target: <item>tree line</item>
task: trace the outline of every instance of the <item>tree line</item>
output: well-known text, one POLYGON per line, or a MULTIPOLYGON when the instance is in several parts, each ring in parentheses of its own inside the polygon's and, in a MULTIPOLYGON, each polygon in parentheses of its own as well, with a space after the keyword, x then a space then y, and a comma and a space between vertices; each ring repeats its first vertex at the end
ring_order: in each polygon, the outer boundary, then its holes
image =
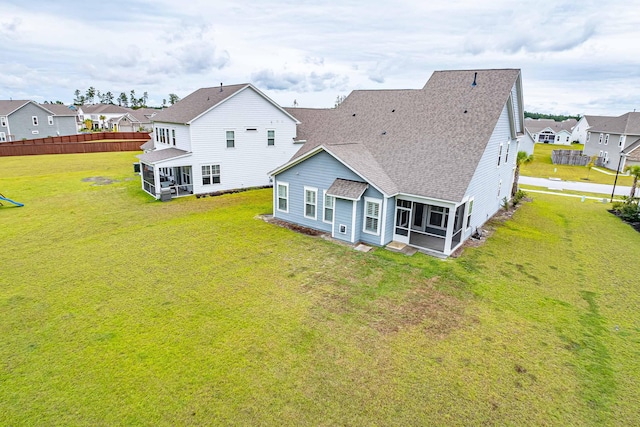
MULTIPOLYGON (((148 95, 146 91, 139 98, 133 89, 128 93, 122 92, 117 96, 110 91, 102 92, 91 85, 84 93, 77 89, 75 90, 74 95, 73 104, 77 106, 99 103, 104 104, 116 104, 123 107, 130 107, 134 109, 147 107, 148 95)), ((173 93, 169 93, 167 101, 166 97, 162 102, 162 107, 166 107, 168 102, 169 105, 173 105, 179 101, 180 97, 173 93)), ((49 103, 54 104, 63 104, 60 101, 50 102, 45 101, 45 104, 49 103)))
POLYGON ((556 115, 552 114, 536 113, 524 111, 524 118, 541 119, 551 119, 560 122, 571 118, 575 119, 579 121, 581 117, 580 115, 556 115))

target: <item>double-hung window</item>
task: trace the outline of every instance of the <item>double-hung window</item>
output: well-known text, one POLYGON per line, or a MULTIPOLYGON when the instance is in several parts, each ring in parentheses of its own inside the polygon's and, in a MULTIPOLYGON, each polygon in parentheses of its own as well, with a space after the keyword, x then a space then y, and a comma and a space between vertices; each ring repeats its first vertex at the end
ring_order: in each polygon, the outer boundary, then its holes
POLYGON ((364 216, 364 232, 371 234, 379 235, 380 221, 380 212, 381 200, 371 199, 365 197, 364 216))
POLYGON ((235 146, 235 131, 226 131, 226 147, 229 148, 234 148, 235 146))
POLYGON ((38 117, 36 116, 32 116, 32 122, 34 126, 38 126, 38 117))
POLYGON ((6 116, 0 116, 0 126, 5 127, 7 127, 7 120, 6 116))
POLYGON ((619 140, 619 147, 623 147, 625 139, 625 135, 620 135, 619 140))
POLYGON ((587 135, 586 142, 589 142, 591 134, 591 132, 587 132, 587 135))
POLYGON ((0 142, 6 142, 6 136, 5 132, 0 132, 0 142))
POLYGON ((288 197, 289 193, 288 190, 289 188, 288 183, 281 183, 279 182, 277 186, 277 211, 288 212, 288 197))
POLYGON ((610 134, 606 134, 604 144, 607 145, 608 145, 610 134))
POLYGON ((219 184, 221 182, 220 177, 220 165, 202 165, 202 181, 203 185, 219 184))
POLYGON ((275 144, 275 130, 267 130, 267 145, 270 146, 274 146, 275 144))
POLYGON ((317 189, 308 187, 304 187, 304 198, 305 196, 304 205, 304 217, 315 220, 317 217, 317 189))
POLYGON ((603 133, 600 133, 599 138, 599 144, 602 144, 604 135, 603 133))
POLYGON ((509 155, 510 144, 508 141, 507 143, 505 157, 505 164, 507 163, 509 155))
POLYGON ((53 116, 47 116, 48 121, 48 125, 53 125, 54 123, 53 116))
POLYGON ((498 156, 497 166, 500 166, 501 162, 501 158, 502 154, 503 144, 501 143, 499 147, 499 151, 498 156))
POLYGON ((172 145, 175 146, 176 144, 176 133, 175 129, 173 129, 171 130, 172 136, 172 145))
POLYGON ((329 223, 333 223, 334 211, 334 197, 326 194, 326 190, 324 190, 323 221, 329 223))
POLYGON ((470 226, 471 222, 471 215, 472 217, 474 199, 470 199, 468 203, 467 219, 466 222, 467 230, 470 226))

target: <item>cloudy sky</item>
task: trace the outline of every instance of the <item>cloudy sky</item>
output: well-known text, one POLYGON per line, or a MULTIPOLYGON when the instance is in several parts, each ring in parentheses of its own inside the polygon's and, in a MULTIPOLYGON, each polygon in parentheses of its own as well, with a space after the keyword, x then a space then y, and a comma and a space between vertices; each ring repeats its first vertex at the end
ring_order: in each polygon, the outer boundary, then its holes
POLYGON ((282 106, 324 107, 332 107, 337 96, 355 89, 421 88, 434 70, 492 68, 522 68, 526 110, 562 114, 620 114, 640 108, 640 0, 529 1, 503 0, 394 1, 264 0, 258 1, 180 0, 114 0, 81 2, 61 0, 0 0, 0 99, 26 99, 71 102, 76 88, 84 92, 90 85, 101 91, 148 93, 150 105, 160 105, 170 92, 183 97, 197 88, 251 82, 282 106))

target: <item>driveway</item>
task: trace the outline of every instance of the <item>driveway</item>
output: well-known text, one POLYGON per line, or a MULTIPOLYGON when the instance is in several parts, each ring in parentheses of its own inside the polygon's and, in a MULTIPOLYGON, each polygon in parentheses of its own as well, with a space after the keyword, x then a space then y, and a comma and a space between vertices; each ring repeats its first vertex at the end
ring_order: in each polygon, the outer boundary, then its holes
MULTIPOLYGON (((582 182, 565 181, 543 178, 523 176, 520 176, 519 183, 529 185, 543 187, 554 190, 570 190, 588 193, 592 193, 611 194, 613 185, 582 182)), ((629 196, 631 187, 616 185, 615 191, 615 195, 624 196, 629 196)))

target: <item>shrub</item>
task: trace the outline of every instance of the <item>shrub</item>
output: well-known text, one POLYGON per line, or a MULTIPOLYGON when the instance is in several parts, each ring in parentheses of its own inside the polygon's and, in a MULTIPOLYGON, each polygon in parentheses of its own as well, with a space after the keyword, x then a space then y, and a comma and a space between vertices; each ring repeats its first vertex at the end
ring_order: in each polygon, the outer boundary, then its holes
POLYGON ((527 195, 527 193, 526 192, 522 190, 518 190, 512 199, 512 204, 514 207, 518 205, 527 195))

